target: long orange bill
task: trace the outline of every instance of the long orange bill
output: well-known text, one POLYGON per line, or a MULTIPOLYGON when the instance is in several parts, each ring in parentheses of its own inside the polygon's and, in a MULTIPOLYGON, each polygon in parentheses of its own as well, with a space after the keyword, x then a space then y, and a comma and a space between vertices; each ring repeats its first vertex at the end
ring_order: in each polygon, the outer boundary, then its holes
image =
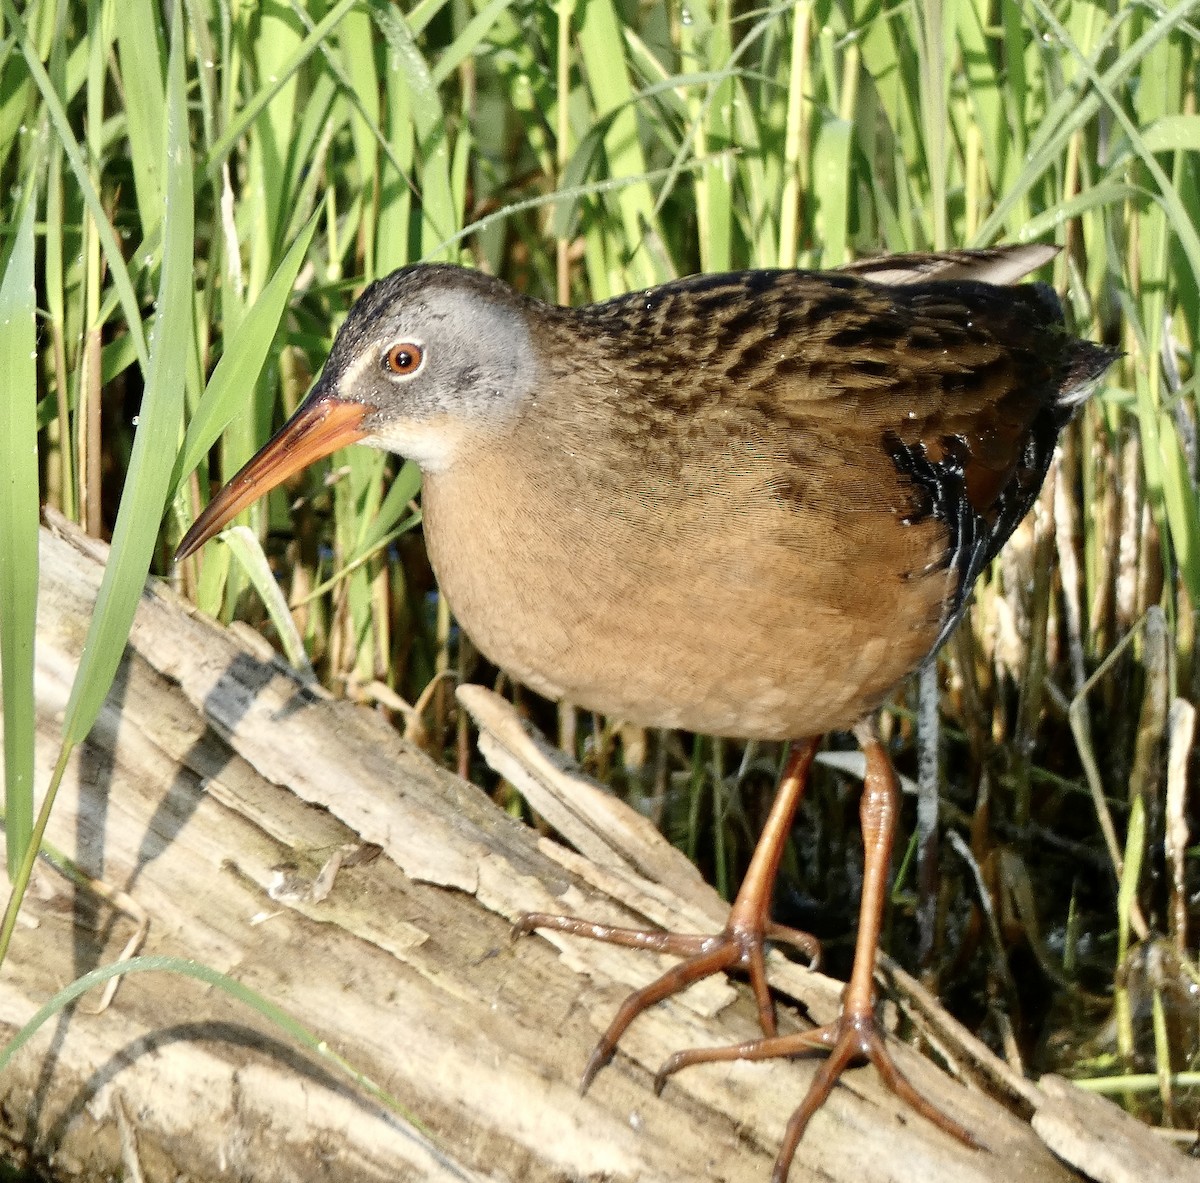
POLYGON ((191 554, 213 536, 240 511, 298 471, 341 448, 365 438, 362 422, 369 409, 365 404, 343 400, 323 393, 307 399, 273 438, 218 492, 181 541, 175 555, 177 563, 191 554))

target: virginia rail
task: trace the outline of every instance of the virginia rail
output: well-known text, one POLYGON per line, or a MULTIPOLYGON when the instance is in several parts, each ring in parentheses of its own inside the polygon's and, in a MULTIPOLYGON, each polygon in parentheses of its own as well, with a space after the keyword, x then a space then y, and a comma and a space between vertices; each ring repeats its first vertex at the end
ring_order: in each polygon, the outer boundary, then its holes
POLYGON ((349 312, 318 382, 291 420, 214 498, 179 545, 178 558, 191 554, 242 508, 301 468, 353 441, 410 456, 422 467, 425 540, 441 588, 471 639, 495 664, 541 693, 632 723, 743 738, 794 741, 773 807, 724 931, 714 937, 614 929, 563 916, 525 915, 518 923, 682 956, 684 960, 624 1003, 586 1065, 583 1088, 612 1056, 621 1034, 642 1010, 707 975, 736 968, 749 974, 765 1038, 749 1044, 676 1054, 658 1077, 700 1060, 771 1057, 822 1047, 830 1053, 789 1124, 773 1177, 783 1181, 805 1126, 850 1061, 869 1059, 892 1089, 937 1125, 970 1145, 973 1135, 921 1097, 896 1069, 875 1021, 872 979, 897 813, 898 783, 872 719, 891 689, 934 653, 961 617, 973 583, 1030 507, 1044 479, 1059 433, 1114 358, 1113 351, 1069 336, 1056 295, 1043 284, 1009 285, 1052 257, 1054 247, 1030 246, 877 259, 838 272, 762 271, 696 276, 580 309, 546 306, 479 272, 443 265, 411 265, 368 287, 349 312), (855 960, 838 1021, 797 1035, 778 1036, 764 968, 764 944, 774 939, 814 952, 812 937, 771 923, 768 913, 776 871, 820 735, 852 727, 867 757, 861 809, 865 865, 855 960))

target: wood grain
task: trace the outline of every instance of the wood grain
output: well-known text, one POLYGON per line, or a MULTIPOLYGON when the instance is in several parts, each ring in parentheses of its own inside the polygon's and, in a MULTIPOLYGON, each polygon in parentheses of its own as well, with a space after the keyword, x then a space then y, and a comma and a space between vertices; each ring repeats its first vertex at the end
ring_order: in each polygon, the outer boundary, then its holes
MULTIPOLYGON (((599 920, 669 922, 701 928, 721 920, 725 906, 681 857, 605 793, 563 792, 588 859, 517 824, 480 792, 407 746, 377 714, 302 686, 256 639, 207 621, 160 583, 144 592, 126 661, 89 743, 73 757, 48 839, 91 875, 128 894, 151 918, 146 951, 196 958, 267 995, 399 1099, 425 1129, 421 1133, 222 993, 167 973, 127 978, 108 1011, 92 1015, 87 1003, 47 1024, 0 1081, 5 1140, 64 1179, 107 1178, 134 1154, 145 1179, 364 1180, 722 1180, 766 1183, 783 1126, 814 1070, 811 1062, 703 1067, 679 1074, 658 1099, 649 1087, 655 1067, 676 1048, 746 1039, 756 1030, 746 987, 711 982, 639 1019, 586 1098, 575 1087, 591 1046, 626 990, 658 972, 655 958, 583 941, 510 940, 509 919, 525 909, 572 910, 599 920), (381 855, 342 868, 312 897, 322 867, 371 843, 381 855)), ((991 1150, 975 1154, 899 1107, 869 1069, 851 1072, 813 1122, 790 1176, 800 1180, 915 1183, 1060 1183, 1080 1177, 1046 1150, 1028 1124, 974 1085, 964 1087, 912 1049, 896 1046, 900 1065, 932 1099, 982 1134, 991 1150)), ((66 982, 116 956, 132 923, 90 893, 41 868, 0 983, 0 1022, 10 1033, 66 982)), ((37 655, 39 784, 45 785, 57 751, 58 729, 106 552, 59 521, 42 531, 41 607, 37 655)), ((834 1012, 841 984, 776 960, 772 979, 819 1022, 834 1012)), ((502 707, 484 725, 485 743, 541 776, 517 732, 506 737, 502 707)), ((1024 1109, 1041 1094, 1028 1084, 1024 1109)))

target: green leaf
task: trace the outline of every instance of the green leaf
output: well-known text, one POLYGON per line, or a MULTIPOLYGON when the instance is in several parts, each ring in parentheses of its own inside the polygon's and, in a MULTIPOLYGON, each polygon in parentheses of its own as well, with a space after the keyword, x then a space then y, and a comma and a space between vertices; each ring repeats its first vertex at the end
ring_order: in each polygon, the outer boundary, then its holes
POLYGON ((318 210, 301 231, 257 300, 243 318, 216 367, 190 421, 171 479, 170 486, 173 492, 214 444, 230 421, 243 409, 257 382, 281 323, 299 271, 308 250, 322 210, 318 210))
POLYGON ((143 239, 152 238, 159 230, 163 200, 163 159, 162 148, 166 115, 162 79, 164 50, 156 5, 149 0, 122 0, 114 8, 118 56, 124 103, 124 119, 135 182, 135 189, 143 239))
POLYGON ((1143 141, 1146 149, 1153 153, 1178 150, 1193 151, 1200 151, 1200 115, 1187 115, 1180 114, 1161 116, 1143 132, 1143 141))
POLYGON ((277 93, 287 85, 292 77, 312 54, 317 51, 344 17, 358 4, 360 0, 340 0, 312 29, 266 86, 255 92, 250 101, 238 109, 236 117, 232 119, 220 138, 212 147, 203 163, 205 174, 211 178, 218 177, 222 166, 250 127, 277 93))
POLYGON ((412 31, 402 14, 390 6, 377 6, 371 12, 391 47, 399 76, 407 83, 411 116, 417 133, 418 156, 422 163, 421 244, 420 257, 424 259, 454 259, 445 249, 462 221, 454 204, 447 139, 447 122, 429 66, 413 38, 412 31))
POLYGON ((0 405, 0 669, 3 698, 6 831, 9 874, 15 872, 24 855, 32 829, 35 722, 34 661, 38 581, 38 527, 39 523, 33 185, 28 185, 17 215, 19 223, 0 285, 0 373, 6 375, 0 405))
POLYGON ((11 0, 0 0, 0 9, 16 31, 27 66, 39 90, 53 129, 58 135, 89 212, 95 221, 96 229, 126 320, 125 326, 133 340, 139 360, 144 362, 146 350, 139 305, 125 261, 125 257, 100 196, 93 184, 85 156, 76 138, 66 111, 11 0))
POLYGON ((223 531, 219 537, 229 548, 247 574, 259 594, 279 637, 289 664, 307 681, 315 682, 316 678, 284 595, 276 580, 258 539, 248 527, 235 525, 223 531))
POLYGON ((166 499, 182 420, 186 358, 192 334, 192 276, 195 251, 191 153, 187 118, 181 19, 176 1, 167 81, 166 182, 163 222, 163 253, 156 316, 151 336, 146 383, 127 476, 112 539, 112 546, 63 722, 64 745, 70 746, 83 740, 95 722, 115 676, 150 565, 166 499))

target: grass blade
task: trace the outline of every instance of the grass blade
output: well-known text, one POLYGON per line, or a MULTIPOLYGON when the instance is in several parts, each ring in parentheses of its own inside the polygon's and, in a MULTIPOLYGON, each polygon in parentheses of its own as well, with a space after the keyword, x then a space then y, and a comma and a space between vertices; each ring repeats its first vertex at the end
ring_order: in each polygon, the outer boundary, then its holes
POLYGON ((284 596, 257 538, 248 527, 236 525, 223 531, 219 536, 240 563, 260 597, 279 637, 289 664, 308 682, 315 682, 316 678, 284 596))
POLYGON ((238 143, 275 95, 287 85, 292 76, 329 36, 339 23, 357 4, 359 0, 339 0, 304 39, 277 74, 272 77, 269 85, 259 90, 245 106, 239 108, 237 114, 211 149, 203 163, 205 174, 211 178, 218 177, 221 167, 238 143))
POLYGON ((198 464, 237 413, 243 409, 248 392, 253 390, 284 316, 298 272, 308 250, 321 212, 317 211, 300 233, 259 297, 248 311, 227 346, 188 425, 183 445, 174 467, 170 484, 173 491, 198 464))
POLYGON ((139 361, 145 366, 146 348, 137 298, 126 266, 124 254, 109 220, 100 196, 92 183, 86 160, 73 131, 66 111, 11 0, 0 0, 0 6, 7 21, 14 27, 29 71, 37 86, 54 130, 58 134, 88 210, 94 219, 107 266, 110 271, 126 321, 125 325, 136 349, 139 361))
POLYGON ((34 270, 33 185, 26 187, 19 224, 0 285, 0 372, 6 376, 4 397, 0 399, 0 669, 3 697, 6 833, 8 864, 11 876, 23 859, 32 831, 35 715, 34 688, 34 657, 38 580, 38 486, 36 344, 34 270))
POLYGON ((111 555, 102 581, 79 668, 67 706, 63 729, 64 744, 70 746, 83 740, 97 717, 116 673, 153 554, 170 480, 182 420, 185 367, 192 333, 192 268, 194 256, 194 222, 191 151, 187 121, 181 21, 176 3, 168 74, 166 136, 167 163, 163 231, 163 250, 157 314, 152 334, 146 385, 125 486, 112 539, 111 555))
POLYGON ((164 183, 162 149, 165 116, 162 80, 162 65, 165 54, 156 8, 149 0, 123 0, 114 10, 122 87, 125 95, 124 112, 141 229, 144 239, 154 238, 160 226, 164 183))
POLYGON ((84 994, 115 977, 148 972, 171 972, 221 990, 229 997, 244 1003, 310 1051, 336 1067, 424 1134, 425 1129, 414 1115, 379 1085, 359 1071, 280 1007, 249 987, 229 976, 196 961, 164 955, 147 955, 114 962, 91 971, 66 986, 45 1003, 0 1050, 0 1073, 6 1068, 14 1056, 49 1019, 63 1011, 84 994))

